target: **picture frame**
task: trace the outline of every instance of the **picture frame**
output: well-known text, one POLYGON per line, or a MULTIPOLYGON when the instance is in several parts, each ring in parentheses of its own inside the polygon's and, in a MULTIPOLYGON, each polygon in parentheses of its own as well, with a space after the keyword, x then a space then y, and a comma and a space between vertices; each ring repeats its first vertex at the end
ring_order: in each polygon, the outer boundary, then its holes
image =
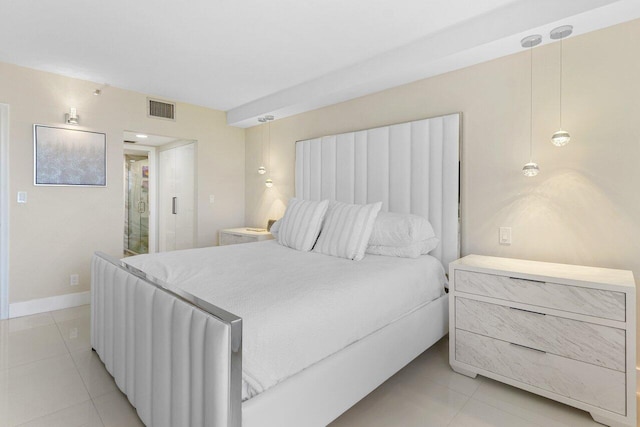
POLYGON ((106 133, 96 132, 36 124, 34 124, 33 134, 34 138, 34 186, 41 186, 107 187, 107 179, 106 133))

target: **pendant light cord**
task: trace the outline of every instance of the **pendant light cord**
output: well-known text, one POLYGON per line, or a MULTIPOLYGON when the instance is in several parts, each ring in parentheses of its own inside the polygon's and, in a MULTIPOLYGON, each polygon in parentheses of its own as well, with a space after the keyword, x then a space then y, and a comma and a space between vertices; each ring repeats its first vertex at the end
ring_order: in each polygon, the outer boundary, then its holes
POLYGON ((260 127, 260 131, 261 149, 261 166, 264 166, 264 128, 262 127, 260 127))
POLYGON ((560 123, 560 130, 562 130, 562 99, 563 77, 563 40, 561 37, 560 42, 560 80, 559 107, 560 113, 559 111, 560 123))
POLYGON ((533 112, 533 55, 532 53, 533 49, 533 45, 530 49, 530 163, 532 160, 532 132, 533 112))

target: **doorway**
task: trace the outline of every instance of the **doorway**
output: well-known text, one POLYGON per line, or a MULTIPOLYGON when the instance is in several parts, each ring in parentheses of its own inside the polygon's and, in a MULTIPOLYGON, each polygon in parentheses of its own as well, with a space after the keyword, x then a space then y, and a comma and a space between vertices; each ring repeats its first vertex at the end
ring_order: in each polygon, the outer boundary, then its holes
POLYGON ((197 210, 196 195, 196 169, 195 164, 197 145, 196 141, 131 131, 124 131, 124 202, 125 206, 124 229, 124 256, 128 256, 195 247, 197 210))
POLYGON ((9 204, 9 144, 9 105, 4 104, 0 104, 0 319, 5 319, 9 317, 9 271, 8 256, 9 244, 8 240, 9 226, 8 206, 9 204))

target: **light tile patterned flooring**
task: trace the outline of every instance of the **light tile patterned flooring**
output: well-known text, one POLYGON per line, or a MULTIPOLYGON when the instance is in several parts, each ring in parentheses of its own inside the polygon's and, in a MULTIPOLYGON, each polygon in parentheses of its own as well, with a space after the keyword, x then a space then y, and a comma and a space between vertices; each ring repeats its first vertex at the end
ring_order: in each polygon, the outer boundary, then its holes
MULTIPOLYGON (((91 351, 89 334, 90 318, 89 305, 75 308, 8 320, 0 321, 0 426, 85 427, 103 426, 125 427, 142 425, 126 398, 118 389, 96 354, 91 351)), ((448 365, 447 339, 444 338, 335 421, 330 427, 378 427, 497 426, 520 427, 600 426, 584 412, 485 378, 471 379, 453 372, 448 365)))

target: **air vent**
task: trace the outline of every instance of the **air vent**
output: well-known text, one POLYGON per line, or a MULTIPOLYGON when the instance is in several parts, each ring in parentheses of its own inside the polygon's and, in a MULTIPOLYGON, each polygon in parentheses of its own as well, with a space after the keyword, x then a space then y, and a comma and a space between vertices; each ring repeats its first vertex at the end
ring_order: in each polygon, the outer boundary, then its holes
POLYGON ((150 117, 154 117, 166 119, 171 120, 175 120, 175 104, 157 100, 152 99, 148 99, 148 114, 150 117))

